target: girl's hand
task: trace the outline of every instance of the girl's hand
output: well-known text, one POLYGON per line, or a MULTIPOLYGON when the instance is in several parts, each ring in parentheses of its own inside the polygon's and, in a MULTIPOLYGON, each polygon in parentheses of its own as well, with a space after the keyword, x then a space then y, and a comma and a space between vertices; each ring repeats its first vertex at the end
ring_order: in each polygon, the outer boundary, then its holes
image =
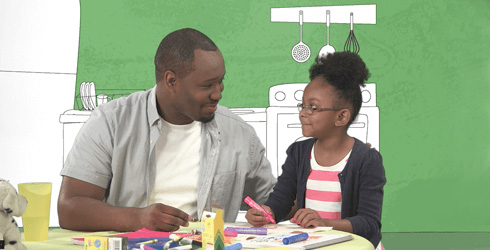
POLYGON ((311 209, 303 208, 298 210, 290 221, 299 225, 304 228, 322 226, 326 226, 326 221, 320 217, 316 211, 311 209))
MULTIPOLYGON (((263 213, 264 212, 262 212, 256 209, 252 208, 247 211, 247 213, 245 217, 249 223, 255 227, 261 227, 268 223, 269 223, 263 213)), ((263 205, 260 206, 267 212, 275 219, 275 217, 269 206, 263 205)))

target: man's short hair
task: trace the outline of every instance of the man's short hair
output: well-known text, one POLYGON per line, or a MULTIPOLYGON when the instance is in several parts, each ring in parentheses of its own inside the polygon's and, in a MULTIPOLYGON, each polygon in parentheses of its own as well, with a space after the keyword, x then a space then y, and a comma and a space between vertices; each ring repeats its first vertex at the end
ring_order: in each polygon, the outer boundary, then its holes
POLYGON ((173 32, 167 35, 160 43, 156 53, 154 61, 155 65, 156 82, 160 81, 166 71, 171 71, 180 77, 184 77, 195 69, 193 68, 194 52, 197 49, 208 51, 216 51, 218 49, 214 42, 208 37, 202 33, 194 29, 189 28, 185 28, 173 32))

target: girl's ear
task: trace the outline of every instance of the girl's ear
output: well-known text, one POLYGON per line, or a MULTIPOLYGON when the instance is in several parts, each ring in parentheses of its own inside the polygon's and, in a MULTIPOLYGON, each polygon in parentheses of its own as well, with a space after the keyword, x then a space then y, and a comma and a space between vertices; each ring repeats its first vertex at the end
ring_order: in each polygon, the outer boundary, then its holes
POLYGON ((347 125, 349 122, 351 117, 351 113, 349 109, 343 109, 339 111, 338 111, 336 119, 335 125, 340 127, 343 126, 347 125))

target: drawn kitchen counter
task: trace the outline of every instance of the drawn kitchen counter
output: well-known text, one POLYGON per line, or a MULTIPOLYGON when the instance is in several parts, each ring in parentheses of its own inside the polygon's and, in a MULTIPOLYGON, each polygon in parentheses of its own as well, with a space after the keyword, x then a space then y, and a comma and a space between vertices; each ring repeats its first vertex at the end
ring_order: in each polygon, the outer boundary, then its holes
MULTIPOLYGON (((272 86, 269 90, 269 107, 265 108, 231 108, 230 110, 240 117, 254 128, 261 141, 266 148, 266 155, 272 166, 273 175, 277 177, 281 174, 281 167, 286 158, 286 150, 293 142, 306 139, 302 134, 297 104, 302 102, 303 91, 308 83, 286 83, 272 86)), ((348 130, 348 134, 370 144, 379 151, 379 109, 376 105, 376 83, 368 83, 362 88, 363 103, 358 116, 348 130)), ((67 110, 60 117, 60 121, 63 125, 63 155, 65 159, 72 146, 76 136, 83 125, 90 116, 91 110, 67 110)))

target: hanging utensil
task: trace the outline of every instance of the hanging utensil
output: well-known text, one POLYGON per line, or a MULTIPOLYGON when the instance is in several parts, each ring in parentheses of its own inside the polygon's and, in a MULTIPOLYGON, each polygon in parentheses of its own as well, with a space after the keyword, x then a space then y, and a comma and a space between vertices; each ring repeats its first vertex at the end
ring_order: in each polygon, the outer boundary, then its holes
POLYGON ((326 18, 327 36, 327 44, 322 47, 319 53, 318 58, 319 60, 319 58, 327 56, 327 54, 332 53, 336 52, 335 51, 334 47, 329 44, 329 36, 330 18, 330 12, 328 9, 326 12, 326 18))
POLYGON ((293 47, 291 52, 293 59, 297 62, 304 62, 308 60, 311 54, 310 49, 307 45, 302 42, 302 35, 303 15, 303 11, 300 10, 299 13, 300 33, 300 42, 293 47))
POLYGON ((344 45, 344 51, 347 51, 355 53, 359 53, 360 49, 359 43, 358 42, 354 34, 353 27, 353 12, 351 12, 350 15, 350 32, 345 44, 344 45))

